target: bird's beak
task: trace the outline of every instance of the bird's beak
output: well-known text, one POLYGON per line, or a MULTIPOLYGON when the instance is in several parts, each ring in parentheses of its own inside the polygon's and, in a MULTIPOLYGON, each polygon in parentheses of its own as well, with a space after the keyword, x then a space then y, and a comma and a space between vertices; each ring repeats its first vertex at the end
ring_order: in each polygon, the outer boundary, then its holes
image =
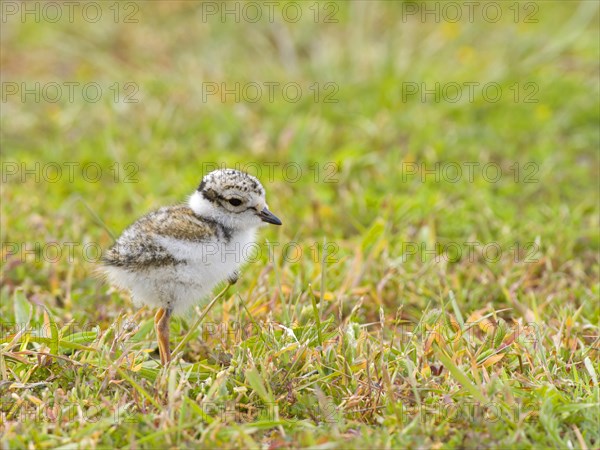
POLYGON ((282 221, 278 218, 271 212, 265 207, 258 215, 261 219, 264 223, 265 222, 276 225, 282 225, 282 221))

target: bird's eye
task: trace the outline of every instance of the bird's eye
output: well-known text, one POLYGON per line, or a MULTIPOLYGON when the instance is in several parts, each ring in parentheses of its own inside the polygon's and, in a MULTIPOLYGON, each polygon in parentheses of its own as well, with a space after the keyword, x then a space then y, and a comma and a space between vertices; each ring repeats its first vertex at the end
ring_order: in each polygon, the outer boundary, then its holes
POLYGON ((228 201, 231 205, 236 206, 238 206, 242 204, 242 201, 240 199, 236 198, 230 198, 228 201))

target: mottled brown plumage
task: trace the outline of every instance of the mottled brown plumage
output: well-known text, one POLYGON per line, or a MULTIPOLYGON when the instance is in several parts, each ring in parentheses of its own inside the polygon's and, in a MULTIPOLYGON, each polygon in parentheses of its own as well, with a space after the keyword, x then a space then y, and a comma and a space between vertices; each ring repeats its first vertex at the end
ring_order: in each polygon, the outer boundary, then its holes
POLYGON ((183 204, 175 206, 164 207, 147 214, 126 229, 113 246, 104 255, 102 261, 106 266, 113 266, 135 270, 181 264, 186 264, 186 261, 177 259, 163 246, 159 244, 153 238, 158 236, 171 237, 182 241, 197 242, 208 242, 214 239, 222 239, 226 241, 231 238, 231 231, 216 221, 198 216, 188 205, 183 204))

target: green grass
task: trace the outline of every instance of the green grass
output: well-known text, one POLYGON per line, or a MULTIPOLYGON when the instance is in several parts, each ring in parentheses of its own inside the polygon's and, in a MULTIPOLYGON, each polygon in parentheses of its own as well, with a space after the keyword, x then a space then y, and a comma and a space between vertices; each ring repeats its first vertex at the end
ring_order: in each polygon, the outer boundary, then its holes
MULTIPOLYGON (((10 18, 2 26, 2 264, 0 362, 0 443, 6 448, 369 448, 436 447, 597 448, 600 444, 598 324, 599 311, 598 8, 596 2, 539 2, 534 23, 514 22, 509 3, 502 3, 503 17, 496 23, 464 18, 456 23, 406 15, 401 2, 339 2, 334 23, 314 22, 310 3, 302 3, 303 18, 295 24, 281 20, 282 3, 275 7, 275 23, 202 19, 202 3, 190 2, 139 2, 138 23, 114 22, 110 3, 102 3, 103 20, 86 23, 76 5, 74 22, 10 18), (180 358, 166 370, 158 367, 152 310, 135 310, 125 294, 113 291, 94 276, 94 259, 124 227, 152 208, 181 201, 193 191, 210 163, 259 167, 271 210, 281 217, 285 226, 262 230, 260 254, 191 336, 180 358), (299 83, 304 93, 297 103, 286 101, 278 90, 272 103, 265 94, 257 103, 203 95, 203 82, 232 88, 236 83, 299 83), (97 82, 104 90, 99 102, 87 101, 76 88, 73 102, 65 94, 56 103, 8 94, 14 83, 34 83, 97 82), (432 89, 436 83, 498 83, 503 96, 492 104, 477 88, 472 102, 464 95, 458 102, 406 94, 411 82, 432 89), (137 103, 114 103, 114 83, 121 97, 136 90, 137 103), (424 179, 410 171, 422 165, 433 172, 424 179), (282 171, 287 163, 301 168, 301 177, 282 171), (456 183, 448 179, 454 176, 455 163, 464 171, 456 183), (466 174, 470 163, 477 163, 472 181, 466 174), (492 183, 495 168, 502 168, 502 178, 492 183)), ((195 313, 172 321, 171 344, 174 349, 189 331, 203 305, 195 313)), ((530 3, 519 3, 521 14, 529 13, 530 3)))

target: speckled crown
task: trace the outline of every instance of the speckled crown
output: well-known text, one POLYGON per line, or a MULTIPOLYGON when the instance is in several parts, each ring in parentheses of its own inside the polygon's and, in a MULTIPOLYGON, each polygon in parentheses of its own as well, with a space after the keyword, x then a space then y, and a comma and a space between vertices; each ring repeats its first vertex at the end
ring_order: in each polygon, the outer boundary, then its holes
POLYGON ((254 192, 260 195, 264 195, 265 191, 259 180, 253 176, 243 172, 233 169, 220 169, 211 172, 204 176, 198 188, 199 192, 203 193, 204 197, 212 199, 212 195, 204 195, 210 192, 223 192, 229 189, 236 189, 245 192, 254 192))

